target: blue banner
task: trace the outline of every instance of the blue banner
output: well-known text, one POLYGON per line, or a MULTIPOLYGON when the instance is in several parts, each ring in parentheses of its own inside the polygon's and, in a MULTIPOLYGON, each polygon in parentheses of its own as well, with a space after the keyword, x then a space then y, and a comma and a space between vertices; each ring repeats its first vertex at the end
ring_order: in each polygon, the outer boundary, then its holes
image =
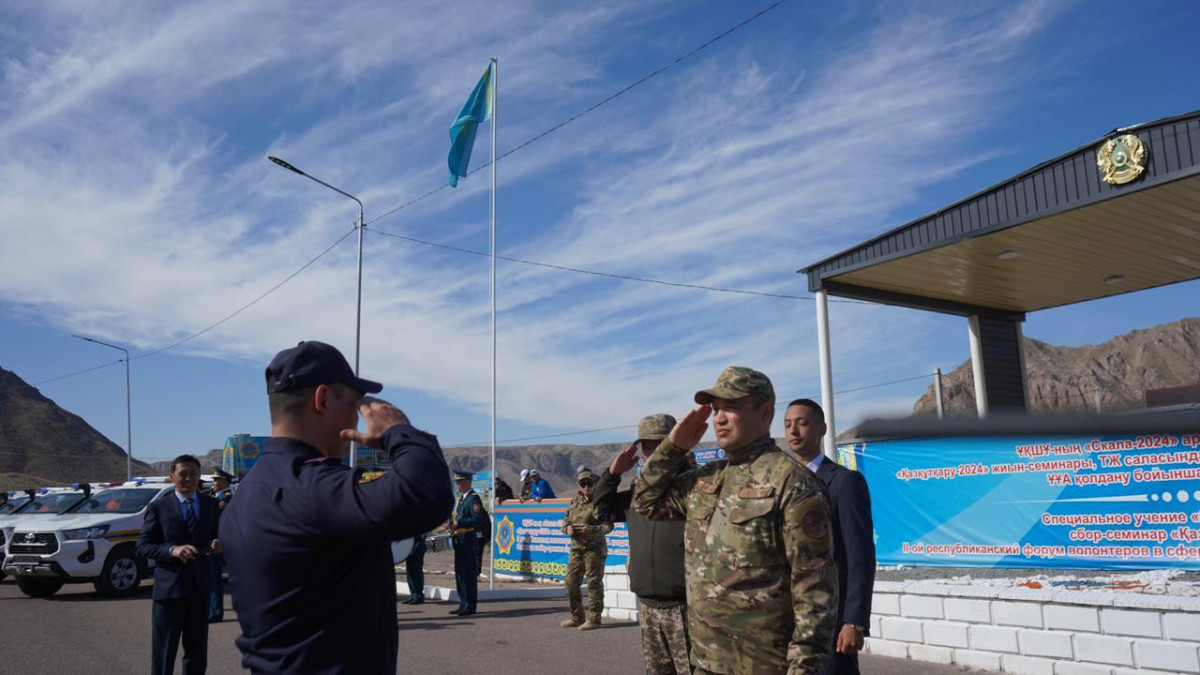
MULTIPOLYGON (((496 573, 521 577, 560 580, 565 577, 570 548, 570 538, 561 531, 570 499, 552 499, 538 503, 530 502, 507 501, 497 505, 493 519, 495 525, 494 552, 496 573)), ((607 567, 626 565, 628 558, 628 538, 625 523, 619 523, 606 538, 608 547, 607 567)))
POLYGON ((864 474, 870 489, 879 564, 889 565, 1126 570, 1200 568, 1200 434, 1160 434, 1124 437, 899 439, 839 447, 839 462, 864 474))

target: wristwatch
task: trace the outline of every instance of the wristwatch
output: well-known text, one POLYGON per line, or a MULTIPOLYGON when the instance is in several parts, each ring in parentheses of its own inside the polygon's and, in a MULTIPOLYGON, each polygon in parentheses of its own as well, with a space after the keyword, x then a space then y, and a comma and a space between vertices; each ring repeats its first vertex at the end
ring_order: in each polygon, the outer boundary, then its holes
POLYGON ((853 624, 845 624, 848 625, 860 633, 866 634, 867 627, 859 625, 853 624))

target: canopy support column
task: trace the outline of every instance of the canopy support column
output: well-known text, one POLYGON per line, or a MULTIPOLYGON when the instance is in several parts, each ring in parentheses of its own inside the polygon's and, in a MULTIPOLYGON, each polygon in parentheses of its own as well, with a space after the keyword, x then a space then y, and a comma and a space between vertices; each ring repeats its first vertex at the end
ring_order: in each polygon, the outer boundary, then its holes
POLYGON ((980 326, 980 319, 978 315, 969 315, 968 322, 973 378, 978 417, 982 419, 988 417, 988 399, 984 367, 984 360, 980 326))
POLYGON ((822 405, 824 411, 827 430, 823 440, 823 451, 827 458, 836 461, 836 439, 832 374, 828 309, 828 292, 823 289, 815 292, 815 298, 817 313, 817 323, 822 405))

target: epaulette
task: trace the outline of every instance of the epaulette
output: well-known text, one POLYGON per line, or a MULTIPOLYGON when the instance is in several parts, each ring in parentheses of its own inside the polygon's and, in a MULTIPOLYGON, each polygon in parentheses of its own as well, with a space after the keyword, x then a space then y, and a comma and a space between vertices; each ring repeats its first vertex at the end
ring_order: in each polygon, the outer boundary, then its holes
POLYGON ((358 475, 357 480, 357 484, 365 484, 382 478, 386 473, 386 471, 381 470, 379 471, 365 471, 358 475))

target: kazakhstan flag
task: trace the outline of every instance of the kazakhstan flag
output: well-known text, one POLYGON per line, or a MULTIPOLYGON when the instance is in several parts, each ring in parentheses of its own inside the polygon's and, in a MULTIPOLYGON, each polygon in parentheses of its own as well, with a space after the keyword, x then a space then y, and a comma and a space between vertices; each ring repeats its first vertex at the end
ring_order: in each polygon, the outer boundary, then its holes
POLYGON ((466 177, 478 125, 491 118, 494 85, 493 66, 489 61, 488 66, 450 129, 451 148, 448 156, 449 184, 455 188, 459 177, 466 177))

